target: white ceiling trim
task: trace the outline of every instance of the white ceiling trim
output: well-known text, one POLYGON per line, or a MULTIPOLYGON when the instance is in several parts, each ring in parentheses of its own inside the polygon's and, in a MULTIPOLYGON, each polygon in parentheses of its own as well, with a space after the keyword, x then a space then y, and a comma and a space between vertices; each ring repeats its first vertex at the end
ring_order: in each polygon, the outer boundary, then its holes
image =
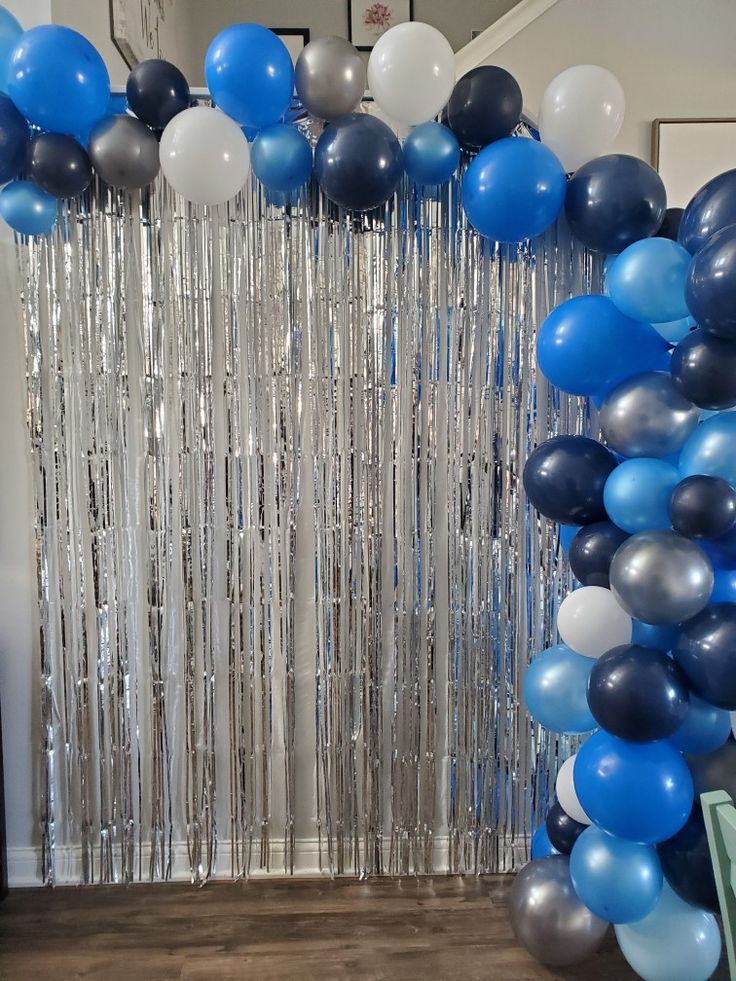
POLYGON ((518 34, 558 2, 558 0, 521 0, 514 7, 456 53, 456 74, 458 78, 472 69, 488 61, 489 56, 518 34))

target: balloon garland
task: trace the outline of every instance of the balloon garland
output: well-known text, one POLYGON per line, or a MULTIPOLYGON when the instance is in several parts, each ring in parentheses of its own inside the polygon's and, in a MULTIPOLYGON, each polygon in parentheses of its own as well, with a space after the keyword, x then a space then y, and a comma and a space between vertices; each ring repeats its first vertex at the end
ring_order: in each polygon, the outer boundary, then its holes
POLYGON ((736 710, 736 413, 736 291, 736 170, 719 176, 698 192, 683 213, 666 207, 665 188, 653 169, 633 156, 607 153, 624 119, 624 94, 616 78, 603 68, 587 65, 567 69, 548 85, 539 113, 540 140, 513 138, 523 107, 517 80, 500 67, 480 66, 455 83, 453 52, 443 35, 425 23, 401 24, 381 36, 367 64, 344 38, 322 38, 307 44, 294 69, 284 44, 259 24, 237 24, 217 34, 206 53, 205 74, 213 105, 197 105, 180 70, 156 58, 131 71, 123 104, 112 92, 103 59, 83 36, 51 24, 26 31, 0 6, 0 75, 8 80, 0 104, 0 216, 21 235, 47 235, 57 222, 58 200, 82 195, 94 176, 125 190, 146 187, 161 170, 174 189, 192 202, 216 206, 237 195, 252 171, 268 190, 293 202, 313 177, 331 202, 349 210, 366 211, 386 205, 404 177, 428 188, 452 180, 466 151, 461 197, 469 221, 481 235, 508 244, 535 237, 564 213, 576 238, 605 258, 605 295, 573 297, 553 310, 538 332, 537 357, 542 374, 565 392, 592 398, 600 409, 601 439, 559 435, 533 451, 522 475, 528 499, 541 515, 562 525, 560 538, 579 586, 562 602, 556 619, 561 642, 533 659, 525 678, 525 698, 532 718, 556 733, 592 734, 558 772, 554 799, 532 839, 532 862, 516 877, 509 906, 516 937, 540 960, 560 966, 593 954, 611 922, 628 963, 644 978, 693 981, 709 977, 721 956, 713 881, 698 793, 723 786, 735 794, 736 752, 729 713, 736 710), (381 112, 413 128, 402 145, 383 120, 357 111, 367 82, 381 112), (295 87, 301 108, 325 124, 315 148, 289 117, 295 87))

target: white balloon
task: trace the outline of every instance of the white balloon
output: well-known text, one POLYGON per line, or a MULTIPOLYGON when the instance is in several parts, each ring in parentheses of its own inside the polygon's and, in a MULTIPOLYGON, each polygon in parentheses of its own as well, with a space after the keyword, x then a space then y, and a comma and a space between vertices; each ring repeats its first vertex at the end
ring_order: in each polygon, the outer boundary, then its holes
POLYGON ((455 83, 455 57, 451 46, 445 37, 434 27, 420 22, 409 22, 396 25, 381 36, 372 50, 368 64, 368 82, 371 93, 379 107, 395 120, 412 126, 429 120, 438 114, 448 101, 455 83))
POLYGON ((624 118, 625 96, 621 85, 616 77, 606 69, 593 65, 578 65, 565 70, 551 81, 543 94, 539 116, 539 131, 541 139, 558 157, 568 173, 573 172, 585 163, 605 152, 618 135, 624 118))
POLYGON ((562 808, 572 819, 582 824, 590 825, 591 821, 580 804, 574 785, 573 772, 577 753, 565 760, 558 772, 555 788, 557 797, 562 808))
POLYGON ((223 203, 238 193, 243 186, 250 172, 250 149, 246 138, 237 123, 218 109, 196 105, 173 117, 164 130, 160 142, 160 155, 161 169, 170 184, 189 201, 211 205, 223 203))
POLYGON ((615 646, 630 644, 632 635, 632 619, 618 603, 611 590, 598 586, 584 586, 571 592, 561 603, 557 616, 557 627, 562 641, 575 652, 588 657, 597 658, 615 646))

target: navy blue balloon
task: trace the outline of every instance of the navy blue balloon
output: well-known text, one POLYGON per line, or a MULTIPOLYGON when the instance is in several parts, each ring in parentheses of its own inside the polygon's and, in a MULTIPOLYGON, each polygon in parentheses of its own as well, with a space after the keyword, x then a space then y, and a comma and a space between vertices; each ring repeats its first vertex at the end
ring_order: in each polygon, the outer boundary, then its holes
POLYGON ((736 339, 729 340, 702 329, 695 329, 679 342, 672 354, 670 369, 677 387, 685 397, 699 407, 710 410, 723 410, 736 406, 736 339))
POLYGON ((683 625, 674 653, 675 660, 684 673, 691 688, 699 697, 720 708, 730 711, 736 710, 736 604, 714 604, 708 606, 692 619, 683 625))
POLYGON ((736 570, 736 527, 723 536, 713 539, 701 539, 698 543, 708 556, 715 571, 722 570, 736 570))
POLYGON ((730 713, 698 698, 691 693, 689 701, 689 709, 682 724, 669 740, 672 745, 681 752, 696 755, 715 752, 728 740, 731 734, 731 718, 730 713))
POLYGON ((378 118, 365 114, 354 113, 334 121, 326 127, 317 144, 315 155, 315 171, 318 183, 328 198, 337 205, 356 211, 367 211, 386 203, 395 192, 403 174, 403 160, 401 147, 393 131, 378 118))
POLYGON ((570 544, 569 553, 570 567, 576 579, 584 586, 599 586, 610 589, 609 571, 612 559, 617 549, 630 535, 608 520, 588 525, 579 530, 570 544))
POLYGON ((603 490, 608 476, 617 465, 614 456, 597 441, 581 436, 558 436, 548 440, 535 449, 527 460, 523 475, 524 488, 532 505, 545 516, 562 524, 587 525, 607 518, 603 501, 603 490))
POLYGON ((126 88, 127 102, 135 115, 153 129, 162 130, 174 116, 188 108, 191 102, 189 86, 183 73, 172 63, 158 58, 152 58, 138 63, 131 72, 128 78, 126 88))
POLYGON ((270 190, 286 193, 302 186, 309 180, 312 169, 312 151, 308 140, 295 126, 288 124, 277 124, 260 131, 253 142, 251 149, 251 164, 256 177, 270 190))
POLYGON ((657 850, 665 877, 672 888, 682 899, 691 904, 716 913, 720 912, 716 886, 705 826, 700 804, 697 802, 684 826, 672 837, 657 844, 657 850))
POLYGON ((725 535, 736 526, 736 490, 722 478, 704 475, 696 475, 687 477, 678 483, 672 492, 669 502, 669 514, 674 530, 687 537, 693 538, 716 539, 725 535))
POLYGON ((668 344, 651 325, 632 320, 621 312, 608 297, 597 295, 576 296, 557 306, 546 318, 540 328, 537 341, 537 358, 541 371, 549 381, 568 393, 588 396, 603 395, 632 375, 647 371, 666 370, 669 366, 668 344))
POLYGON ((532 835, 530 860, 534 860, 560 854, 560 853, 552 844, 548 836, 545 822, 542 822, 532 835))
POLYGON ((485 237, 503 243, 517 243, 540 234, 557 218, 563 204, 565 193, 565 173, 559 160, 547 146, 532 139, 509 137, 485 147, 471 163, 464 176, 462 192, 462 204, 471 225, 485 237))
POLYGON ((647 624, 637 620, 632 620, 632 643, 643 646, 656 648, 669 652, 674 648, 679 636, 679 630, 677 626, 667 626, 647 624))
POLYGON ((574 768, 574 785, 580 804, 593 823, 611 835, 639 842, 654 843, 672 837, 683 826, 691 811, 694 794, 691 774, 682 756, 666 740, 638 744, 623 740, 599 730, 587 740, 578 752, 574 768))
POLYGON ((694 196, 688 204, 680 221, 677 240, 693 255, 697 253, 715 233, 728 226, 736 223, 736 169, 732 169, 717 176, 703 186, 694 196))
POLYGON ((57 198, 73 198, 83 193, 90 183, 92 176, 92 167, 86 150, 72 137, 64 134, 50 133, 42 133, 35 137, 30 147, 28 159, 28 174, 40 188, 57 198))
POLYGON ((690 312, 701 328, 736 343, 736 224, 726 227, 715 233, 694 257, 691 263, 686 284, 685 296, 690 312))
POLYGON ((523 96, 517 81, 509 72, 498 66, 482 65, 469 71, 456 83, 447 107, 448 123, 462 145, 469 149, 478 149, 510 135, 518 123, 523 109, 523 96))
POLYGON ((430 186, 442 184, 451 179, 459 164, 460 158, 460 148, 456 137, 448 127, 433 121, 429 121, 413 128, 404 143, 403 149, 405 170, 410 179, 421 186, 430 186))
POLYGON ((0 183, 6 183, 19 175, 25 161, 30 134, 30 130, 27 122, 7 95, 0 93, 0 183))
POLYGON ((670 737, 680 728, 688 713, 689 695, 686 679, 676 664, 664 651, 632 644, 613 648, 597 659, 592 669, 588 684, 588 705, 598 724, 609 733, 631 742, 649 742, 670 737))
POLYGON ((569 854, 578 838, 585 830, 587 825, 577 822, 566 813, 556 797, 545 819, 545 824, 548 838, 554 848, 562 854, 569 854))
POLYGON ((662 180, 653 168, 637 157, 619 154, 611 154, 594 159, 579 168, 569 182, 565 202, 565 211, 573 234, 590 249, 607 254, 618 253, 640 239, 654 235, 662 224, 666 209, 666 193, 662 180))

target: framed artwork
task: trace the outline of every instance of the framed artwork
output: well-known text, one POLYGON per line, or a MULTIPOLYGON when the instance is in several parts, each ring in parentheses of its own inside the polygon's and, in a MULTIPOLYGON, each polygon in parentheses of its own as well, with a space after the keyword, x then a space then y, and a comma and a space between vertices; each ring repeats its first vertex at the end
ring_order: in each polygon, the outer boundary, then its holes
POLYGON ((654 120, 652 127, 652 164, 660 175, 666 187, 668 205, 674 207, 684 207, 700 187, 720 173, 736 167, 736 118, 675 118, 654 120))
POLYGON ((295 63, 304 47, 310 42, 310 28, 283 28, 277 27, 270 29, 279 36, 286 46, 292 58, 293 63, 295 63))
POLYGON ((413 20, 413 0, 386 0, 386 2, 370 2, 370 0, 348 0, 349 39, 359 50, 370 51, 380 37, 391 27, 413 20))
POLYGON ((171 28, 167 21, 167 15, 171 13, 173 0, 110 0, 110 19, 111 39, 130 69, 145 59, 167 57, 167 35, 171 28))

